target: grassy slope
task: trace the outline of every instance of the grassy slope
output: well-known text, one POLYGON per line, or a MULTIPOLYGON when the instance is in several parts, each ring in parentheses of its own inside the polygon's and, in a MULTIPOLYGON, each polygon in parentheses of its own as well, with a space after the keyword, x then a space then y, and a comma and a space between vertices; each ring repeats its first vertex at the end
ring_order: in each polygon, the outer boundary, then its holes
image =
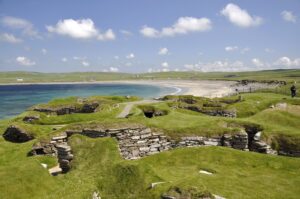
MULTIPOLYGON (((171 186, 194 186, 228 198, 297 198, 300 193, 298 186, 300 182, 300 172, 299 167, 300 159, 294 158, 271 156, 216 147, 192 148, 179 149, 144 158, 136 161, 123 161, 119 155, 116 141, 110 138, 98 139, 92 139, 78 135, 71 138, 71 143, 75 158, 72 164, 72 171, 68 174, 55 177, 50 176, 45 169, 41 167, 40 163, 46 163, 53 166, 56 160, 50 157, 26 157, 27 152, 31 149, 32 145, 36 140, 22 144, 16 144, 4 141, 1 135, 0 142, 0 198, 89 198, 92 192, 98 190, 103 198, 157 198, 171 186), (152 190, 146 189, 150 184, 159 181, 168 181, 152 190), (202 175, 197 172, 201 169, 214 171, 216 175, 210 176, 202 175)), ((256 94, 243 94, 245 101, 231 106, 237 109, 239 118, 235 119, 212 117, 186 110, 173 110, 163 103, 153 105, 160 109, 169 110, 169 115, 150 119, 142 117, 140 109, 134 108, 132 117, 128 119, 115 119, 116 115, 120 112, 122 107, 113 109, 105 109, 99 113, 85 114, 77 114, 58 116, 44 117, 35 125, 25 125, 29 129, 35 132, 37 137, 41 138, 46 135, 56 133, 51 129, 58 124, 66 124, 92 122, 136 122, 163 129, 166 134, 175 138, 185 135, 208 135, 217 134, 228 130, 227 125, 233 122, 241 123, 250 122, 261 124, 264 128, 264 135, 275 135, 279 134, 299 136, 299 123, 300 115, 297 110, 299 106, 292 105, 286 110, 269 109, 270 104, 281 102, 286 102, 290 104, 300 104, 298 99, 290 100, 283 95, 254 93, 256 94)), ((0 133, 3 133, 10 121, 0 121, 0 133)), ((24 114, 14 119, 13 123, 24 125, 21 120, 24 114)), ((290 140, 295 140, 292 136, 290 140)))
MULTIPOLYGON (((262 154, 238 151, 226 148, 211 147, 179 149, 162 153, 134 161, 126 161, 121 159, 117 148, 116 141, 110 138, 93 139, 77 135, 71 138, 71 142, 74 152, 75 158, 72 163, 73 169, 68 174, 55 177, 50 176, 47 171, 40 166, 40 162, 46 162, 38 157, 26 157, 26 152, 30 149, 32 142, 20 145, 8 143, 0 139, 0 171, 1 179, 6 179, 0 181, 0 198, 90 198, 93 191, 99 191, 102 198, 157 198, 171 186, 194 186, 228 198, 291 198, 297 198, 300 193, 298 187, 300 180, 299 159, 284 157, 267 156, 262 154), (168 183, 159 185, 151 190, 147 189, 151 182, 164 181, 168 183), (209 176, 198 173, 201 168, 215 172, 214 176, 209 176)), ((46 160, 50 162, 54 160, 46 160)))

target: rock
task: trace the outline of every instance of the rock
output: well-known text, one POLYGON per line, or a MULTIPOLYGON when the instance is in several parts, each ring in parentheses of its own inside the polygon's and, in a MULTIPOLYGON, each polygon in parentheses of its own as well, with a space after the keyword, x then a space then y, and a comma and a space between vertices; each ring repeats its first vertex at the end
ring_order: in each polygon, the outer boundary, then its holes
POLYGON ((25 130, 15 126, 9 126, 4 133, 3 136, 5 140, 13 142, 20 143, 26 142, 31 140, 34 139, 34 136, 30 133, 26 131, 25 130))
POLYGON ((99 196, 99 192, 93 192, 92 197, 92 199, 101 199, 100 194, 99 196))
POLYGON ((46 169, 47 169, 48 165, 43 163, 41 163, 41 166, 46 169))
POLYGON ((161 198, 164 199, 178 199, 176 197, 167 195, 162 195, 161 198))
POLYGON ((244 150, 248 149, 248 135, 244 130, 240 130, 242 131, 238 133, 234 135, 233 134, 232 141, 232 148, 237 149, 244 150))
POLYGON ((32 116, 28 115, 30 116, 25 116, 23 119, 24 122, 31 123, 40 119, 40 116, 38 115, 30 115, 32 116))
POLYGON ((58 165, 54 167, 49 169, 50 170, 48 170, 51 175, 55 176, 62 173, 62 170, 58 165))
POLYGON ((160 184, 167 183, 165 182, 153 182, 155 183, 151 183, 150 189, 151 187, 152 189, 156 186, 160 184))
POLYGON ((275 106, 276 108, 281 109, 286 109, 287 107, 287 103, 277 103, 275 106))
POLYGON ((214 198, 217 199, 227 199, 223 197, 215 194, 213 194, 214 198))
POLYGON ((213 175, 213 173, 203 170, 200 170, 199 173, 209 175, 213 175))

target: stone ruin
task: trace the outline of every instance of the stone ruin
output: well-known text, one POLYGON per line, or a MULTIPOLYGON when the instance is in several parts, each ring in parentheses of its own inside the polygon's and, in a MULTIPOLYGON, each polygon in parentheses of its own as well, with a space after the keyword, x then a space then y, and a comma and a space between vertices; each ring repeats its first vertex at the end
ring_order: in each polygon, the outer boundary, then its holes
POLYGON ((12 125, 8 127, 4 133, 3 136, 4 139, 11 142, 21 143, 29 141, 35 138, 34 137, 31 132, 29 132, 23 129, 13 125, 12 125))
POLYGON ((37 106, 33 108, 34 111, 43 112, 49 114, 63 115, 67 114, 78 113, 93 113, 99 107, 99 103, 95 102, 87 102, 85 103, 84 103, 80 106, 73 105, 69 105, 56 107, 41 107, 37 106))
POLYGON ((73 156, 71 148, 68 144, 69 137, 75 134, 80 134, 91 138, 112 137, 117 139, 120 153, 124 159, 131 160, 137 159, 164 151, 179 147, 215 146, 229 147, 235 149, 247 151, 251 151, 268 154, 277 154, 277 152, 271 149, 271 147, 264 142, 260 140, 260 132, 256 132, 252 138, 249 128, 248 131, 242 130, 233 134, 226 134, 219 136, 208 137, 196 136, 182 137, 180 141, 171 140, 160 132, 155 132, 149 128, 142 126, 131 126, 133 127, 119 128, 98 128, 100 127, 92 128, 83 128, 79 130, 68 130, 61 135, 53 137, 50 142, 40 142, 34 145, 31 152, 28 154, 33 155, 50 155, 58 157, 59 167, 58 167, 50 172, 54 175, 61 173, 65 173, 69 171, 71 167, 71 163, 73 156))

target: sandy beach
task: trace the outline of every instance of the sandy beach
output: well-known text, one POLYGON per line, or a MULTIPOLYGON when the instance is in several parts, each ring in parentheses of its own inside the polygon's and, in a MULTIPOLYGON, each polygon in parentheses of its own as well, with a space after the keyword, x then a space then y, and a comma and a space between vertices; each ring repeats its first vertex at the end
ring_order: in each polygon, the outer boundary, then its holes
POLYGON ((205 80, 192 80, 194 81, 186 80, 142 80, 138 81, 122 81, 119 83, 138 84, 143 84, 159 86, 170 87, 174 88, 177 90, 175 92, 170 94, 176 95, 175 94, 200 96, 212 98, 215 97, 220 97, 225 96, 234 92, 235 92, 233 86, 236 82, 234 81, 227 81, 205 80))

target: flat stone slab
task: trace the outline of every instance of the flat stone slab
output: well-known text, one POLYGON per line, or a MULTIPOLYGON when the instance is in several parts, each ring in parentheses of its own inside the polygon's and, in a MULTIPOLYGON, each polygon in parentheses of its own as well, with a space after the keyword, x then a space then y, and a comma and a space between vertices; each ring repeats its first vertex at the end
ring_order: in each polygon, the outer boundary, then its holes
POLYGON ((48 170, 51 175, 55 175, 54 176, 62 173, 62 170, 59 166, 58 164, 57 166, 53 167, 48 170))
POLYGON ((158 185, 160 184, 167 183, 165 182, 153 182, 155 183, 151 183, 151 188, 153 188, 158 185))
POLYGON ((200 170, 199 173, 209 175, 213 175, 213 173, 203 170, 200 170))

